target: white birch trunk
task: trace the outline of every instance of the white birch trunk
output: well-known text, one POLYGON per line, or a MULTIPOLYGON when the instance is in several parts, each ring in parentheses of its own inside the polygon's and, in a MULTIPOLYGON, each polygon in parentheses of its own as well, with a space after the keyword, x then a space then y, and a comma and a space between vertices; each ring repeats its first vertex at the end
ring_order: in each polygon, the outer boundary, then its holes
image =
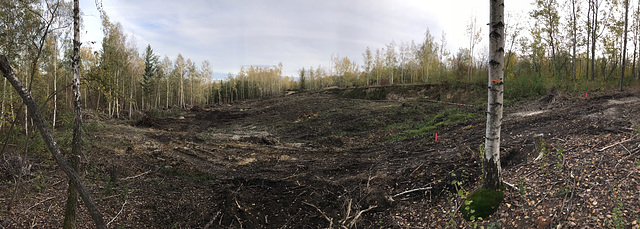
POLYGON ((54 37, 54 83, 53 87, 54 95, 54 107, 53 114, 52 129, 55 133, 56 122, 57 108, 57 54, 57 39, 58 38, 54 37))
POLYGON ((501 186, 500 146, 502 114, 503 114, 503 95, 504 57, 504 0, 490 0, 490 31, 489 36, 490 40, 489 55, 490 59, 489 66, 488 95, 488 101, 485 148, 485 179, 484 188, 494 190, 501 186))

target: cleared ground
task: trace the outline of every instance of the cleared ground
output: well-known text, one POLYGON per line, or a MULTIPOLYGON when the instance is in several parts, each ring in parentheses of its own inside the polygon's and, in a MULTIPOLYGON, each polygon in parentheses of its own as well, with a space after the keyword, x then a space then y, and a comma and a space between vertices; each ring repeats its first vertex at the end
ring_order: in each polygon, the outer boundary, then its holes
MULTIPOLYGON (((161 111, 154 115, 141 117, 134 122, 116 121, 89 114, 85 138, 84 177, 112 227, 137 228, 144 227, 159 228, 373 228, 438 228, 448 226, 472 227, 454 212, 462 202, 457 190, 471 191, 481 183, 480 149, 483 142, 485 107, 479 103, 486 95, 486 89, 476 86, 458 86, 433 85, 305 92, 280 97, 205 108, 195 107, 187 111, 161 111), (429 100, 472 104, 476 107, 433 102, 429 100)), ((636 197, 640 194, 640 170, 638 127, 640 103, 637 91, 630 89, 626 93, 613 92, 567 95, 551 90, 545 98, 508 103, 503 127, 502 158, 505 180, 519 189, 508 189, 504 201, 497 213, 484 221, 477 221, 480 225, 499 224, 506 228, 547 226, 590 227, 612 226, 617 220, 636 228, 640 210, 636 197)), ((22 163, 14 151, 4 154, 3 170, 15 169, 15 162, 23 168, 23 180, 16 190, 14 175, 0 176, 0 227, 61 227, 67 180, 50 160, 28 156, 22 163)), ((92 225, 83 208, 79 222, 88 229, 92 225)))

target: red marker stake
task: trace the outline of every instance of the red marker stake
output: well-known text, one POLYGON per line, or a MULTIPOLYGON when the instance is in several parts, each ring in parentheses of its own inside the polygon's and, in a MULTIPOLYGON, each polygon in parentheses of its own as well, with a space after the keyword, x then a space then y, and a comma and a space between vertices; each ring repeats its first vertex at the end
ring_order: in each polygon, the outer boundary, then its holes
POLYGON ((589 97, 588 96, 588 93, 585 93, 585 98, 589 97))
POLYGON ((437 132, 436 134, 435 132, 435 142, 437 142, 438 136, 437 132))

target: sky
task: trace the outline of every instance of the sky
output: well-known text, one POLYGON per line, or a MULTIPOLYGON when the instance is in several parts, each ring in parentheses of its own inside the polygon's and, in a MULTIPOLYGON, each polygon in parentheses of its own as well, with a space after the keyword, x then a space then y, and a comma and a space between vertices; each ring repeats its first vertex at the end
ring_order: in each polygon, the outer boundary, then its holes
MULTIPOLYGON (((182 1, 154 0, 101 0, 110 21, 121 23, 127 35, 135 40, 140 54, 149 43, 155 53, 162 57, 167 56, 173 60, 180 54, 199 64, 208 59, 213 67, 214 78, 223 78, 229 73, 237 73, 242 66, 272 66, 282 62, 285 76, 297 76, 300 69, 320 66, 331 67, 331 55, 345 56, 358 63, 362 64, 362 54, 368 46, 373 50, 383 48, 390 42, 422 42, 427 28, 439 43, 442 32, 446 34, 448 49, 454 53, 460 48, 469 46, 469 38, 465 31, 471 19, 475 17, 484 34, 480 47, 488 46, 487 34, 489 18, 489 1, 469 0, 453 0, 449 1, 435 0, 186 0, 182 1)), ((81 37, 84 45, 90 45, 95 51, 100 49, 103 35, 99 15, 94 0, 80 0, 80 8, 83 13, 84 31, 81 37)), ((504 11, 526 13, 533 7, 529 0, 507 1, 504 11)))

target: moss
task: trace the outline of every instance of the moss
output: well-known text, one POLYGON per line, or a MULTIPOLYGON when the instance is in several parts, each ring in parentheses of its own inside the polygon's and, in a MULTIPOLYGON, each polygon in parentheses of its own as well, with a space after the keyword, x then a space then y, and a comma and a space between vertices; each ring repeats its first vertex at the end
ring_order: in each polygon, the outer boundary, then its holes
POLYGON ((496 211, 501 203, 504 197, 503 190, 496 190, 478 189, 468 196, 460 210, 466 220, 473 220, 481 218, 485 219, 496 211))

